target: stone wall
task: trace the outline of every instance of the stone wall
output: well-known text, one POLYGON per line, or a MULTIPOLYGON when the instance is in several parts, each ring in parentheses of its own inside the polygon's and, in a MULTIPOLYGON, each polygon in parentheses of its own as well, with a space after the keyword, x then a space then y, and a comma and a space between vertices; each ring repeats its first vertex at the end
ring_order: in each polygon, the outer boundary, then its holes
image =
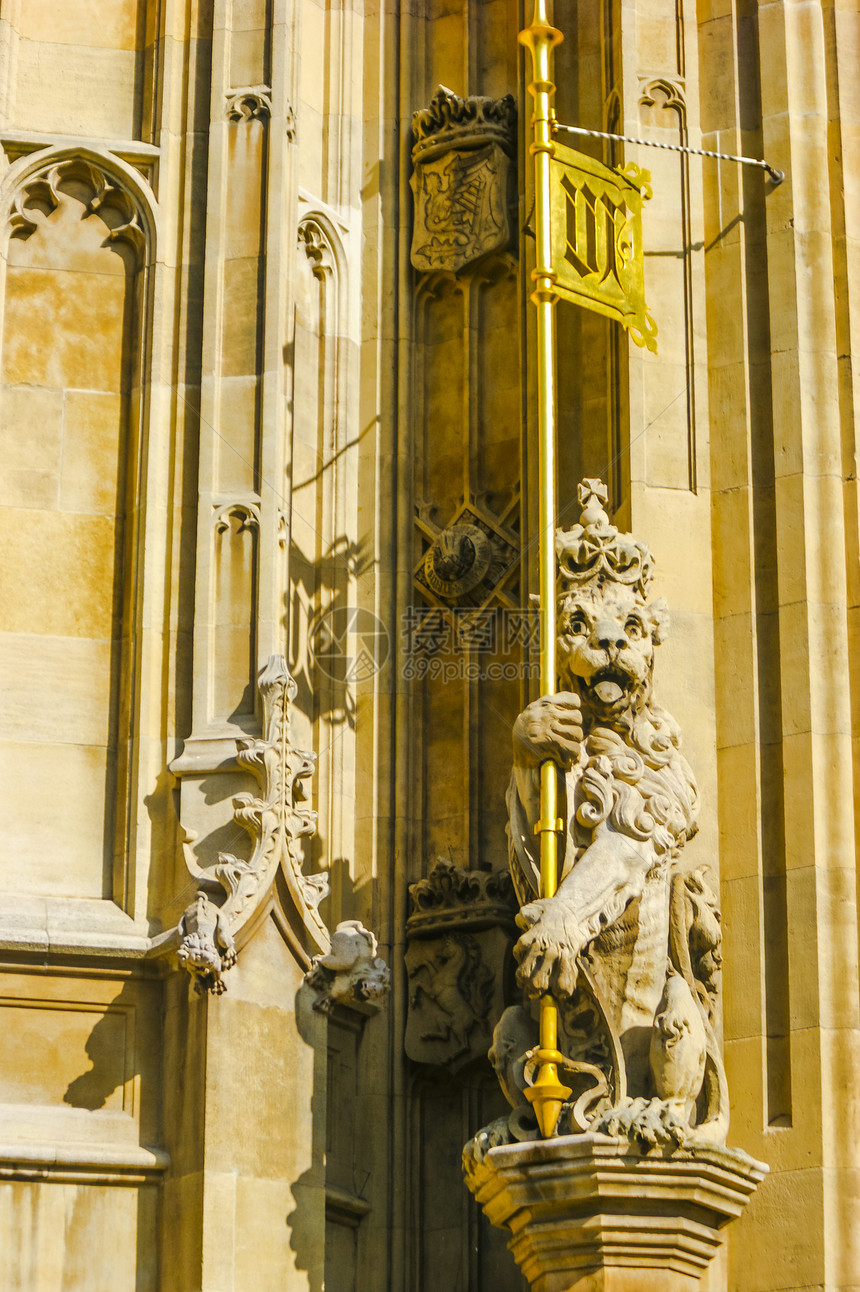
MULTIPOLYGON (((410 1023, 419 971, 443 989, 438 926, 415 921, 415 884, 438 885, 463 947, 496 975, 495 1009, 512 991, 504 902, 486 917, 444 887, 471 870, 486 884, 507 867, 504 807, 513 720, 537 691, 533 634, 516 618, 536 586, 537 540, 532 205, 524 63, 515 40, 525 16, 514 0, 426 0, 412 6, 318 0, 2 0, 0 7, 0 884, 0 1122, 0 1243, 15 1292, 275 1288, 335 1292, 522 1288, 517 1268, 460 1183, 459 1148, 496 1110, 484 998, 457 987, 465 1023, 429 1050, 410 1023), (214 866, 245 874, 260 852, 233 799, 261 792, 246 750, 266 737, 260 671, 281 655, 296 685, 287 748, 317 755, 307 786, 316 829, 292 841, 236 919, 225 994, 197 993, 177 958, 198 891, 223 901, 214 866), (514 100, 464 152, 444 144, 465 194, 494 190, 496 242, 442 263, 416 255, 423 209, 412 119, 440 90, 452 100, 514 100), (314 1010, 302 974, 342 918, 374 928, 394 979, 387 1010, 314 1010)), ((657 356, 636 348, 612 322, 559 305, 559 522, 575 521, 580 478, 604 477, 619 524, 648 540, 674 623, 660 663, 660 699, 679 721, 702 795, 701 830, 683 856, 719 876, 724 927, 724 1036, 735 1144, 772 1168, 709 1280, 709 1290, 847 1289, 860 1284, 856 833, 858 528, 856 399, 857 219, 860 16, 847 6, 582 0, 556 9, 558 118, 587 128, 766 159, 787 174, 777 188, 757 168, 599 140, 565 140, 613 164, 631 159, 650 169, 654 193, 644 215, 646 296, 659 328, 657 356)))

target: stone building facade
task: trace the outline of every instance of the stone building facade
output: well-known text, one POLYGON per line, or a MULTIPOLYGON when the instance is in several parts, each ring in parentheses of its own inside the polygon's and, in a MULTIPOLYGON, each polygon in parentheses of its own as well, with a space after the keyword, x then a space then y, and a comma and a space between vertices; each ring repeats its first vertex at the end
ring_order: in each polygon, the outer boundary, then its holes
MULTIPOLYGON (((514 0, 0 0, 0 970, 0 1284, 11 1292, 431 1292, 515 1292, 525 1286, 500 1233, 485 1223, 461 1182, 460 1147, 501 1108, 486 1054, 493 1022, 512 992, 505 800, 515 716, 538 693, 528 607, 537 567, 534 323, 527 305, 534 254, 526 67, 515 37, 530 16, 514 0), (328 1000, 304 976, 344 920, 372 929, 392 978, 387 1000, 360 975, 328 1000)), ((858 623, 857 345, 860 316, 860 14, 855 1, 579 0, 554 14, 567 39, 555 55, 559 121, 657 142, 767 159, 786 180, 735 163, 595 139, 576 144, 613 165, 633 159, 652 172, 644 219, 646 293, 659 330, 657 355, 638 349, 614 322, 569 306, 558 307, 560 523, 572 524, 578 480, 602 476, 618 524, 647 538, 674 621, 661 664, 661 698, 680 723, 702 797, 701 828, 684 861, 719 876, 723 929, 724 1051, 732 1102, 732 1140, 771 1169, 702 1285, 710 1292, 843 1292, 860 1286, 860 1002, 857 875, 858 623)))

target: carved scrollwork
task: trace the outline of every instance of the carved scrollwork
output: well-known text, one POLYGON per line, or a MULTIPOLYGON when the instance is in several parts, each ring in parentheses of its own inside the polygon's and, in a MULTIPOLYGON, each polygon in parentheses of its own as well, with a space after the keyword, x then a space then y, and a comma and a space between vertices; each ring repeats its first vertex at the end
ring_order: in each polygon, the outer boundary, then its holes
POLYGON ((40 224, 37 211, 44 217, 59 207, 61 191, 74 184, 76 196, 83 196, 86 217, 97 212, 108 228, 107 241, 129 243, 138 258, 142 259, 146 241, 140 210, 135 200, 116 178, 93 162, 80 157, 72 157, 50 163, 44 170, 30 177, 15 196, 9 220, 12 236, 28 238, 40 224))
POLYGON ((289 710, 297 689, 283 656, 271 656, 257 679, 263 703, 263 738, 240 742, 236 761, 260 783, 260 794, 240 793, 233 798, 234 819, 250 836, 254 845, 249 861, 221 852, 215 865, 204 869, 197 862, 188 839, 184 845, 187 868, 201 886, 194 904, 186 911, 180 924, 180 962, 194 977, 198 991, 224 991, 221 976, 235 961, 242 934, 269 900, 279 871, 285 882, 288 898, 312 945, 323 951, 329 950, 329 935, 317 909, 328 891, 327 876, 303 874, 301 840, 315 832, 316 812, 302 805, 304 794, 302 782, 313 773, 316 754, 296 748, 291 742, 289 710))

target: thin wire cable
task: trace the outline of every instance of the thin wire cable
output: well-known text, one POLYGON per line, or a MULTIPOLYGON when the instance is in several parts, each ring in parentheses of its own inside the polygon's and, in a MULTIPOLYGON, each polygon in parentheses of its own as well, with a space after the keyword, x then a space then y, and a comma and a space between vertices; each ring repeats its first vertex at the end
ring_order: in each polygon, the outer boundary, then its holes
POLYGON ((612 133, 586 129, 554 122, 552 127, 554 131, 563 131, 575 134, 630 143, 688 154, 706 157, 754 166, 765 170, 775 187, 784 181, 785 173, 771 166, 763 160, 667 143, 641 139, 612 133))

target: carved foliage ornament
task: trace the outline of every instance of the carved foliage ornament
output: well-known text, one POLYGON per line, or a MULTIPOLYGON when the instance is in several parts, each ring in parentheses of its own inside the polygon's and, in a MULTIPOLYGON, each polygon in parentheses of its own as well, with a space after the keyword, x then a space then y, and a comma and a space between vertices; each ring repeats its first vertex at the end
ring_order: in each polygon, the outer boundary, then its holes
POLYGON ((405 960, 409 984, 408 1013, 405 1041, 406 1054, 416 1062, 445 1067, 452 1073, 487 1053, 493 1024, 504 1008, 504 961, 510 947, 515 903, 510 876, 504 872, 489 872, 463 869, 441 858, 428 877, 409 887, 410 913, 406 925, 408 944, 405 960))
POLYGON ((28 238, 39 225, 38 211, 43 217, 59 207, 61 190, 68 186, 74 186, 76 196, 85 197, 85 217, 97 212, 108 227, 107 241, 128 243, 140 260, 143 256, 146 239, 139 209, 133 197, 114 177, 94 163, 82 158, 68 158, 51 164, 41 173, 29 178, 15 196, 9 222, 13 236, 28 238))
POLYGON ((315 831, 316 812, 300 805, 304 796, 302 782, 312 774, 316 754, 293 747, 290 737, 289 709, 297 689, 283 656, 271 656, 257 679, 263 702, 263 738, 241 742, 236 761, 260 783, 260 794, 241 793, 234 798, 234 819, 250 836, 254 844, 249 861, 222 852, 213 867, 200 868, 188 841, 185 845, 186 865, 200 886, 195 903, 186 911, 180 924, 179 962, 193 975, 198 991, 224 992, 222 974, 236 962, 236 941, 268 900, 279 871, 284 878, 288 896, 310 942, 327 952, 330 938, 317 909, 329 888, 325 875, 304 875, 300 840, 315 831))
POLYGON ((440 85, 429 106, 413 115, 413 174, 410 181, 414 196, 414 224, 411 257, 413 266, 421 272, 444 271, 455 273, 486 255, 506 249, 512 240, 511 206, 515 144, 516 109, 512 95, 497 100, 476 96, 462 98, 440 85))

